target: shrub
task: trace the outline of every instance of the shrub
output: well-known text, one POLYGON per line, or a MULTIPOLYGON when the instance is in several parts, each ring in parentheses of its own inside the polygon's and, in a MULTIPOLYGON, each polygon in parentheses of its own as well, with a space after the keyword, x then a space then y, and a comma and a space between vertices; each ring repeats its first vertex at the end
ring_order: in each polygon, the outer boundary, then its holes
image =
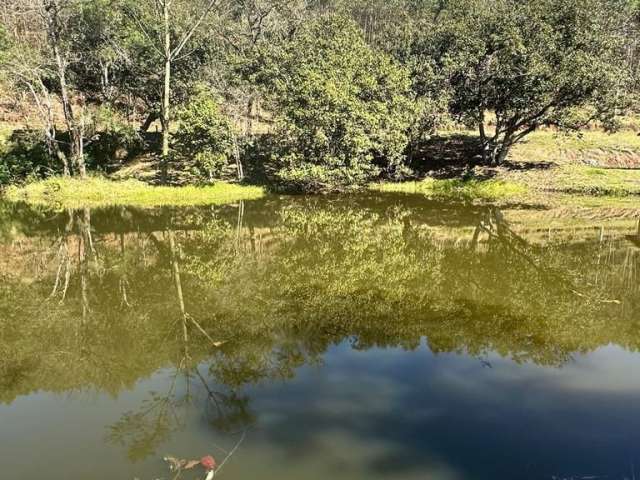
POLYGON ((112 168, 118 166, 135 155, 144 151, 147 147, 138 130, 112 109, 101 105, 93 114, 89 136, 91 140, 86 145, 87 167, 93 170, 101 170, 108 171, 112 168))
POLYGON ((413 108, 410 95, 411 84, 408 73, 387 56, 371 49, 364 40, 361 31, 352 21, 336 15, 327 15, 308 23, 297 31, 292 41, 286 45, 280 55, 271 87, 275 102, 277 147, 268 158, 275 173, 272 178, 278 185, 305 191, 339 190, 352 185, 362 185, 382 174, 389 176, 402 176, 406 171, 404 164, 404 152, 408 143, 408 131, 413 119, 413 108))
POLYGON ((5 140, 0 145, 0 186, 15 183, 21 183, 29 179, 43 178, 52 174, 61 173, 60 167, 49 154, 41 132, 32 130, 16 130, 5 140))
POLYGON ((222 112, 216 99, 212 92, 201 89, 177 115, 178 130, 174 136, 174 156, 183 165, 191 168, 198 177, 208 182, 224 177, 226 169, 231 166, 234 156, 234 135, 231 124, 222 112))

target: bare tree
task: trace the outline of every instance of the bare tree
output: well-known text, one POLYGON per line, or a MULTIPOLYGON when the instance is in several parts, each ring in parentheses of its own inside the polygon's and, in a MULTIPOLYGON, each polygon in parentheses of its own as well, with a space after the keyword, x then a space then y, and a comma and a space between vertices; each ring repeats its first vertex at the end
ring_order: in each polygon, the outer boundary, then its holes
POLYGON ((67 157, 60 147, 59 141, 57 139, 57 134, 51 93, 45 84, 43 80, 45 73, 43 68, 30 62, 28 56, 17 55, 12 58, 5 61, 3 65, 5 73, 9 76, 14 83, 23 87, 29 93, 36 108, 35 110, 42 124, 42 128, 45 141, 50 156, 57 159, 63 167, 63 173, 66 177, 70 174, 70 170, 67 157))
POLYGON ((63 32, 65 28, 63 17, 63 9, 72 7, 76 2, 72 0, 42 0, 42 6, 41 15, 45 22, 48 42, 51 53, 55 62, 65 123, 70 136, 70 147, 71 159, 81 178, 86 177, 86 168, 84 160, 84 134, 82 126, 78 121, 71 102, 67 80, 68 57, 63 50, 63 32))
POLYGON ((147 0, 151 5, 149 11, 154 22, 159 28, 154 28, 140 12, 125 5, 125 12, 136 28, 150 43, 163 60, 163 84, 161 116, 160 117, 162 129, 162 170, 163 180, 166 180, 167 166, 170 151, 171 131, 171 106, 172 84, 172 71, 174 62, 185 58, 194 52, 185 52, 185 49, 205 20, 218 4, 220 0, 206 0, 202 4, 194 6, 194 2, 189 2, 190 8, 185 9, 188 13, 187 22, 190 26, 176 40, 173 34, 176 30, 177 18, 175 10, 175 0, 147 0))
POLYGON ((15 45, 2 61, 2 69, 14 82, 27 90, 32 97, 43 126, 45 140, 50 154, 62 163, 64 174, 68 176, 71 172, 71 167, 62 149, 56 135, 56 124, 52 99, 54 92, 57 93, 62 107, 64 122, 70 136, 69 149, 72 165, 81 177, 87 176, 84 158, 84 132, 74 108, 68 80, 69 52, 65 45, 71 19, 84 0, 3 0, 0 4, 3 24, 15 45), (47 80, 54 77, 57 85, 53 88, 47 80))

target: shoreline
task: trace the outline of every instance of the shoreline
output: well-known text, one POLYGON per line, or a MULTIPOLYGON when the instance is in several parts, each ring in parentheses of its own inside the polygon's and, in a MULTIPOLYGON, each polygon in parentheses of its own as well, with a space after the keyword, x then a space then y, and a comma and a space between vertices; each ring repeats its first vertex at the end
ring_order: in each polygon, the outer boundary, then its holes
MULTIPOLYGON (((476 159, 463 159, 459 155, 461 143, 474 141, 473 133, 466 131, 451 131, 434 138, 432 149, 415 163, 423 170, 414 179, 402 182, 392 181, 373 182, 366 186, 343 192, 371 191, 422 195, 427 198, 478 203, 520 202, 527 203, 567 202, 574 205, 609 205, 640 206, 640 138, 632 129, 610 134, 598 130, 586 131, 579 137, 563 135, 549 130, 532 133, 531 138, 515 146, 507 163, 497 167, 480 166, 476 159)), ((215 205, 262 198, 269 193, 268 186, 218 182, 210 186, 153 186, 141 180, 119 176, 117 172, 113 177, 90 176, 85 181, 74 178, 53 177, 20 185, 12 185, 0 192, 0 200, 61 208, 92 207, 123 205, 146 207, 166 206, 215 205)))
POLYGON ((185 186, 181 187, 163 186, 152 186, 137 180, 117 181, 99 177, 90 177, 84 180, 72 178, 53 177, 48 179, 34 182, 21 186, 11 186, 1 195, 0 199, 15 203, 20 202, 35 206, 49 206, 53 208, 66 208, 128 206, 151 207, 174 206, 219 205, 245 200, 261 199, 266 193, 264 187, 243 185, 220 182, 210 186, 185 186))

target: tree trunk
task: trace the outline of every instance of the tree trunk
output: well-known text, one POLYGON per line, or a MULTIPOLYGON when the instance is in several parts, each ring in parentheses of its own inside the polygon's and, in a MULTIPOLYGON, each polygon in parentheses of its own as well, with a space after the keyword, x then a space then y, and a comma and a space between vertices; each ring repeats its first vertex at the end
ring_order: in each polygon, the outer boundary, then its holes
POLYGON ((479 128, 479 132, 481 141, 482 156, 482 160, 484 164, 488 163, 488 159, 487 154, 488 154, 489 146, 485 130, 484 121, 484 114, 478 124, 479 128))
POLYGON ((494 157, 493 159, 496 166, 502 165, 505 161, 507 157, 511 147, 514 142, 514 137, 515 131, 510 127, 505 133, 503 138, 501 142, 496 142, 494 157))
POLYGON ((506 161, 511 145, 509 144, 504 144, 500 149, 497 155, 495 162, 497 166, 501 165, 506 161))
MULTIPOLYGON (((70 176, 70 170, 68 161, 66 156, 58 144, 52 105, 49 93, 40 79, 40 85, 44 102, 45 132, 45 137, 49 154, 60 162, 63 168, 63 175, 66 177, 70 176)), ((36 95, 34 91, 34 96, 36 95)))
POLYGON ((171 48, 169 3, 168 0, 164 0, 163 5, 164 33, 164 52, 165 56, 164 85, 162 115, 162 182, 166 183, 167 179, 169 155, 170 151, 170 106, 171 84, 171 63, 172 59, 171 48))
POLYGON ((60 51, 59 18, 59 8, 56 0, 50 0, 45 2, 45 8, 47 23, 48 37, 53 53, 56 64, 58 78, 62 105, 65 122, 70 136, 70 148, 71 158, 77 169, 79 174, 82 178, 86 178, 86 170, 83 152, 83 139, 82 132, 77 124, 70 99, 66 79, 66 71, 67 67, 66 62, 60 51))
POLYGON ((245 135, 250 138, 253 134, 253 124, 254 102, 254 98, 252 94, 247 102, 246 113, 246 118, 245 135))
POLYGON ((233 153, 236 164, 237 176, 239 181, 244 181, 244 172, 242 163, 241 158, 240 151, 236 134, 234 131, 233 136, 233 153))
POLYGON ((171 60, 167 59, 165 62, 164 85, 163 102, 162 121, 163 135, 162 154, 165 159, 169 157, 170 137, 170 120, 169 116, 171 87, 170 85, 171 79, 171 60))
POLYGON ((140 131, 143 133, 147 132, 151 126, 153 122, 154 122, 160 118, 160 115, 155 111, 154 111, 150 113, 149 114, 140 128, 140 131))

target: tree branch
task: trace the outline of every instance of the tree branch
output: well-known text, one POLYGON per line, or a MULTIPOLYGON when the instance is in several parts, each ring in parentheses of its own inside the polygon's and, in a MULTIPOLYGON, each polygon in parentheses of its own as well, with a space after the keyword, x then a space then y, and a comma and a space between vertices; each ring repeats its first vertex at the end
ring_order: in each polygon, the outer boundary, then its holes
POLYGON ((202 23, 207 16, 216 5, 219 0, 210 0, 207 6, 204 10, 201 15, 192 27, 182 39, 179 43, 177 47, 171 52, 169 59, 172 60, 181 52, 191 38, 195 33, 202 23))

